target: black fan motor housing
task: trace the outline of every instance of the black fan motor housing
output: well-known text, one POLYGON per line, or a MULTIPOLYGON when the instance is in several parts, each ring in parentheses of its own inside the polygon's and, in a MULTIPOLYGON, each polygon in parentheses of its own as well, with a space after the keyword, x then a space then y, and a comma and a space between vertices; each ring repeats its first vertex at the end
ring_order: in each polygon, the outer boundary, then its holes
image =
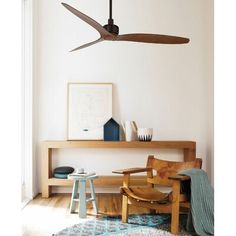
POLYGON ((116 25, 112 24, 109 24, 102 26, 110 33, 117 35, 119 34, 119 27, 116 25))

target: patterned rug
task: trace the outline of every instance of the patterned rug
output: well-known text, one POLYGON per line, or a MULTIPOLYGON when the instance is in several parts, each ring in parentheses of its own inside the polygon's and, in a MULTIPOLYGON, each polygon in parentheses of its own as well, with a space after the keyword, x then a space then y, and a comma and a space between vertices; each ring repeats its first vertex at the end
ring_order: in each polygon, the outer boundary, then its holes
MULTIPOLYGON (((61 231, 52 235, 55 236, 108 236, 106 235, 123 236, 125 235, 130 236, 152 236, 156 235, 165 236, 171 236, 170 229, 170 215, 165 214, 155 215, 145 214, 140 215, 129 215, 129 219, 128 223, 122 223, 120 216, 114 217, 106 217, 93 219, 80 223, 76 224, 61 231)), ((180 231, 179 235, 186 236, 192 236, 188 233, 184 230, 183 224, 184 226, 186 222, 186 216, 181 216, 180 221, 180 231)))

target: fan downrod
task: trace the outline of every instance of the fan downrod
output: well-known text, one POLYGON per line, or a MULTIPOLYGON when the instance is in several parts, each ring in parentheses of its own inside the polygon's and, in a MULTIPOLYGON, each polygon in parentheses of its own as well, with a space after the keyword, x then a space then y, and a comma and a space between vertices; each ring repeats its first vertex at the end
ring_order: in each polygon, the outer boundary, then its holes
POLYGON ((112 0, 110 0, 109 9, 109 15, 108 24, 103 26, 108 32, 114 34, 114 35, 118 35, 119 33, 119 28, 118 26, 114 24, 114 20, 112 18, 112 0))

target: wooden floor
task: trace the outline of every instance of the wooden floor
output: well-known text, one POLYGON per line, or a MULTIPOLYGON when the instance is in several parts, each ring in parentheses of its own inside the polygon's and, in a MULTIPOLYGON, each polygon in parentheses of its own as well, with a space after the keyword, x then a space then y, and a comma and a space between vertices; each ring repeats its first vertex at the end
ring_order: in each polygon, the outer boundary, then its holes
MULTIPOLYGON (((93 214, 92 204, 88 203, 87 209, 88 207, 87 213, 89 214, 87 218, 82 220, 78 218, 78 214, 69 214, 70 199, 71 195, 69 194, 57 194, 47 199, 41 197, 41 195, 38 196, 25 207, 22 211, 22 224, 23 236, 50 236, 64 228, 93 217, 92 212, 93 214)), ((97 194, 97 201, 98 205, 99 213, 97 217, 104 215, 121 215, 121 194, 107 194, 97 194)), ((148 212, 147 209, 141 208, 137 208, 131 205, 130 209, 130 213, 143 213, 148 212)))

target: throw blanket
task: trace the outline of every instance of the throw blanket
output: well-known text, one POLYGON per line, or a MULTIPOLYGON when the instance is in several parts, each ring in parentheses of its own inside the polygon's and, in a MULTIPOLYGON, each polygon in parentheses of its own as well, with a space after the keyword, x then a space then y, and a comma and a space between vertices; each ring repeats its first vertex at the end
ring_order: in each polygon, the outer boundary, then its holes
POLYGON ((214 235, 214 194, 213 189, 208 180, 206 172, 200 169, 190 169, 183 171, 179 172, 178 174, 189 176, 191 179, 190 187, 191 189, 191 205, 190 212, 188 217, 187 226, 187 230, 191 231, 193 228, 197 234, 203 236, 214 235))

